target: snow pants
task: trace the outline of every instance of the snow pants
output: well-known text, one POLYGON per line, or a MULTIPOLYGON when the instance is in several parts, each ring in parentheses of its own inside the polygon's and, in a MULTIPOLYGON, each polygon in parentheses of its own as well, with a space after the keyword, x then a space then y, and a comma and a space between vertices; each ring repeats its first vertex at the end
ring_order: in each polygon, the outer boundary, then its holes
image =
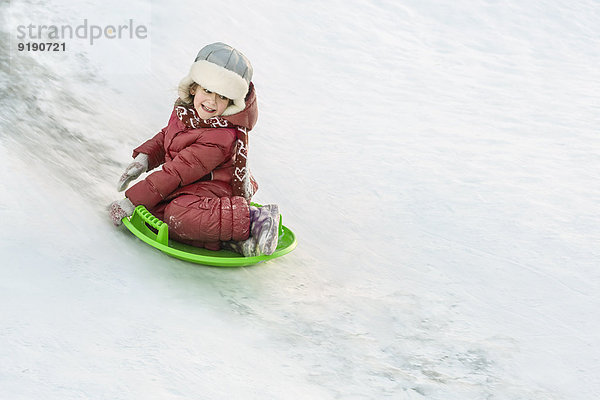
POLYGON ((232 196, 231 186, 226 183, 217 181, 207 181, 193 184, 179 189, 167 199, 149 211, 168 224, 170 238, 188 244, 213 250, 219 250, 223 241, 240 241, 248 238, 250 230, 249 205, 245 198, 238 196, 232 196))

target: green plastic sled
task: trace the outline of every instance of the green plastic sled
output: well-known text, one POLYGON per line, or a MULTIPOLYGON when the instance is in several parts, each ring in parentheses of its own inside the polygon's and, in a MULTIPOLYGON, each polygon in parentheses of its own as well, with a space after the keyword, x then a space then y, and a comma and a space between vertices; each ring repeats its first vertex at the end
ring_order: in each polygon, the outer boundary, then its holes
MULTIPOLYGON (((213 251, 188 245, 169 239, 168 230, 168 225, 151 214, 144 206, 140 205, 136 207, 132 216, 128 218, 123 218, 123 224, 136 236, 146 243, 171 256, 183 260, 204 265, 224 267, 235 267, 251 265, 282 256, 292 251, 296 246, 297 242, 293 232, 282 224, 282 220, 280 215, 278 244, 275 252, 271 255, 264 255, 252 257, 245 257, 234 252, 225 250, 213 251)), ((259 204, 251 203, 255 206, 260 206, 259 204)))

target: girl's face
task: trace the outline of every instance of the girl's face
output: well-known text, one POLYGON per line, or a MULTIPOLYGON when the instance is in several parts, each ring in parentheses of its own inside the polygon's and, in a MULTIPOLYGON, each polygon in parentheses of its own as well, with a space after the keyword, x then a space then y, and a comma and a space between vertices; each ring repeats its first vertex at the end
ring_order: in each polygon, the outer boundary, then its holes
POLYGON ((208 119, 212 117, 219 116, 223 113, 230 103, 229 99, 208 90, 199 85, 189 92, 194 96, 194 106, 200 118, 204 119, 208 119))

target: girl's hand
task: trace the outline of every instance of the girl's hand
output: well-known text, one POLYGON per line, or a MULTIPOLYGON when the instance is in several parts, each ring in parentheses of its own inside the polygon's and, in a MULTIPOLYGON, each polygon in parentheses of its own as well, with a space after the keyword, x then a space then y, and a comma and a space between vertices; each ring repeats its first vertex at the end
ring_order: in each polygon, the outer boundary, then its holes
POLYGON ((131 201, 127 198, 122 199, 122 200, 111 203, 109 207, 109 215, 112 221, 115 226, 121 226, 123 218, 131 216, 133 214, 135 207, 131 201))
POLYGON ((148 155, 141 153, 135 157, 134 161, 127 167, 125 171, 120 178, 118 182, 117 189, 120 192, 126 189, 131 181, 137 179, 142 173, 147 171, 148 167, 148 155))

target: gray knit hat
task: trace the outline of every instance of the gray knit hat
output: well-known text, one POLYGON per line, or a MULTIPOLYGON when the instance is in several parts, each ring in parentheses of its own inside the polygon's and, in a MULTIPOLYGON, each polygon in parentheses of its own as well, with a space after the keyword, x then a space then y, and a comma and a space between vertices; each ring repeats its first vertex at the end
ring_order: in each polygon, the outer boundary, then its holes
POLYGON ((249 61, 241 52, 226 44, 218 42, 203 47, 199 52, 186 77, 182 79, 179 85, 179 97, 186 102, 193 101, 189 92, 189 86, 194 82, 209 90, 232 100, 232 104, 223 112, 224 116, 235 114, 246 108, 244 100, 249 88, 253 73, 253 69, 249 61))

